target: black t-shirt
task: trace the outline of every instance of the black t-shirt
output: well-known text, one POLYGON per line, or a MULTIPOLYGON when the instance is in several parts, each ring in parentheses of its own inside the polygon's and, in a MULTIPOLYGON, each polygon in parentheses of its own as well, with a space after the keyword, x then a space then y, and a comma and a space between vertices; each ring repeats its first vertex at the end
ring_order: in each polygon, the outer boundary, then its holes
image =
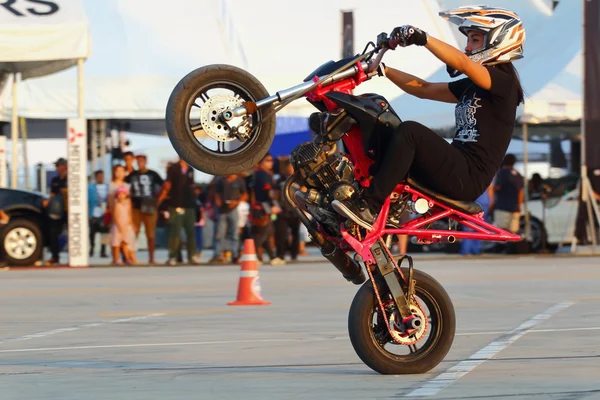
POLYGON ((242 194, 247 193, 245 181, 241 178, 237 178, 230 182, 224 177, 219 177, 215 183, 215 194, 219 195, 223 203, 219 210, 221 212, 229 212, 233 210, 227 206, 227 201, 240 201, 242 194))
POLYGON ((55 194, 65 193, 60 189, 66 189, 68 186, 68 181, 66 176, 63 178, 58 177, 60 176, 56 176, 52 178, 50 185, 50 193, 55 194))
POLYGON ((255 200, 260 203, 265 202, 271 203, 271 199, 269 195, 269 191, 274 188, 272 177, 269 173, 265 171, 260 170, 255 172, 254 177, 251 182, 251 186, 253 191, 255 200))
POLYGON ((51 179, 50 186, 50 193, 54 195, 62 195, 63 199, 63 207, 65 211, 68 211, 68 181, 67 176, 60 178, 60 176, 56 176, 51 179))
POLYGON ((519 208, 519 193, 524 186, 524 179, 519 173, 519 172, 511 168, 502 168, 496 176, 494 186, 499 189, 495 189, 495 209, 510 212, 517 212, 519 208))
POLYGON ((131 191, 132 207, 139 210, 141 207, 142 199, 157 198, 157 195, 163 183, 163 179, 158 174, 158 173, 152 170, 147 170, 146 172, 134 171, 125 178, 125 181, 131 185, 131 191))
POLYGON ((169 207, 178 208, 176 207, 189 208, 196 208, 196 197, 194 193, 194 171, 190 166, 185 173, 182 170, 180 163, 175 163, 169 168, 167 176, 167 181, 171 183, 171 187, 169 191, 169 207))
POLYGON ((500 166, 509 144, 513 132, 518 102, 518 89, 513 76, 494 67, 486 67, 490 74, 492 84, 489 90, 482 89, 474 84, 470 78, 466 78, 448 83, 450 90, 458 100, 455 110, 456 126, 456 133, 452 145, 458 149, 467 157, 475 180, 480 182, 481 190, 488 186, 500 166))

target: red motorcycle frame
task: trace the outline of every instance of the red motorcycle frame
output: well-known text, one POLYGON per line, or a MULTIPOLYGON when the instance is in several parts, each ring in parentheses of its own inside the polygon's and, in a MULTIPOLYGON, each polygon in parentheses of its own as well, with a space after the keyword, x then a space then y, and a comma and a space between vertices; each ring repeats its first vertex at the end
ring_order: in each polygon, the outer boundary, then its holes
MULTIPOLYGON (((457 238, 464 239, 499 241, 517 241, 521 239, 520 235, 510 233, 484 221, 482 212, 473 215, 458 210, 433 197, 413 188, 408 180, 397 185, 393 192, 386 200, 372 228, 362 240, 358 240, 347 232, 342 223, 341 232, 346 243, 337 243, 343 248, 350 247, 359 254, 367 264, 376 264, 370 247, 384 235, 414 235, 421 244, 444 241, 452 241, 457 238), (397 228, 386 228, 392 194, 400 196, 409 194, 414 201, 420 198, 427 200, 432 215, 417 217, 402 224, 397 228), (473 230, 473 231, 419 229, 443 218, 448 218, 460 224, 473 230)), ((353 162, 355 178, 362 186, 369 187, 368 171, 373 162, 364 152, 360 127, 355 125, 343 138, 344 144, 348 152, 347 156, 353 162)), ((354 76, 324 87, 318 85, 314 90, 307 94, 307 98, 312 101, 323 101, 330 112, 339 107, 324 95, 330 92, 335 91, 348 94, 352 94, 353 89, 369 78, 358 61, 357 65, 358 73, 354 76)), ((319 81, 317 76, 314 81, 319 81)))

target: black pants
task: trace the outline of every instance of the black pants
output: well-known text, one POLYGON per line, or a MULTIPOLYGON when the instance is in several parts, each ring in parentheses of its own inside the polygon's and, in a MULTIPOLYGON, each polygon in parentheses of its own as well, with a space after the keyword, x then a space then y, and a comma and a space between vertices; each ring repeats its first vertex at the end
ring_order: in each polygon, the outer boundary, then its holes
POLYGON ((275 222, 275 238, 277 257, 284 259, 286 250, 289 250, 292 261, 297 258, 299 250, 299 235, 300 221, 298 217, 293 216, 287 216, 280 214, 275 222), (291 232, 292 240, 290 244, 289 237, 288 228, 291 232))
POLYGON ((273 234, 273 224, 270 220, 267 225, 261 227, 253 225, 251 229, 252 231, 252 235, 254 239, 257 250, 261 245, 268 255, 271 260, 275 258, 275 255, 273 249, 270 244, 269 241, 270 236, 273 234))
POLYGON ((469 161, 461 151, 451 145, 433 131, 417 122, 407 121, 402 123, 398 129, 391 137, 380 164, 371 182, 367 196, 375 205, 380 206, 398 184, 409 176, 425 186, 440 193, 457 200, 474 201, 485 189, 489 183, 486 178, 477 173, 470 168, 469 161))
MULTIPOLYGON (((97 233, 107 233, 103 225, 103 218, 99 217, 91 217, 89 221, 89 230, 90 248, 89 253, 91 257, 94 253, 95 245, 95 238, 97 233)), ((101 246, 101 255, 105 255, 106 250, 104 243, 101 246)))
POLYGON ((66 220, 67 222, 66 216, 64 219, 54 220, 49 218, 48 225, 48 234, 49 236, 48 241, 48 245, 51 255, 52 260, 58 261, 60 256, 60 246, 59 239, 63 231, 66 220))

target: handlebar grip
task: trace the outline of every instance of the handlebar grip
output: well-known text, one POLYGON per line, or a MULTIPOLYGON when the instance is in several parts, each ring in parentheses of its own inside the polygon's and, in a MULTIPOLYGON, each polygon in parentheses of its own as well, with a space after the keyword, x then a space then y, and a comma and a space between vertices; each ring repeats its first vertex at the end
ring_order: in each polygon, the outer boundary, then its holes
POLYGON ((394 38, 396 39, 391 39, 388 41, 388 45, 390 49, 394 49, 398 46, 400 42, 400 38, 394 38))

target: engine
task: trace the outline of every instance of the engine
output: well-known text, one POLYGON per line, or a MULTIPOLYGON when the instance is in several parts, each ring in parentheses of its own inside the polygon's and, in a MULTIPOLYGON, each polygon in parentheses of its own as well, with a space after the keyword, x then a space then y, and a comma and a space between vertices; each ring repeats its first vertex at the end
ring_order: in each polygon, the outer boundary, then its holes
POLYGON ((343 200, 352 196, 356 191, 358 187, 354 179, 354 166, 348 158, 336 152, 337 148, 335 144, 321 144, 313 142, 305 142, 296 147, 291 154, 291 161, 297 176, 307 188, 307 192, 297 192, 296 201, 323 224, 331 226, 335 231, 339 225, 337 213, 329 206, 333 200, 343 200))

